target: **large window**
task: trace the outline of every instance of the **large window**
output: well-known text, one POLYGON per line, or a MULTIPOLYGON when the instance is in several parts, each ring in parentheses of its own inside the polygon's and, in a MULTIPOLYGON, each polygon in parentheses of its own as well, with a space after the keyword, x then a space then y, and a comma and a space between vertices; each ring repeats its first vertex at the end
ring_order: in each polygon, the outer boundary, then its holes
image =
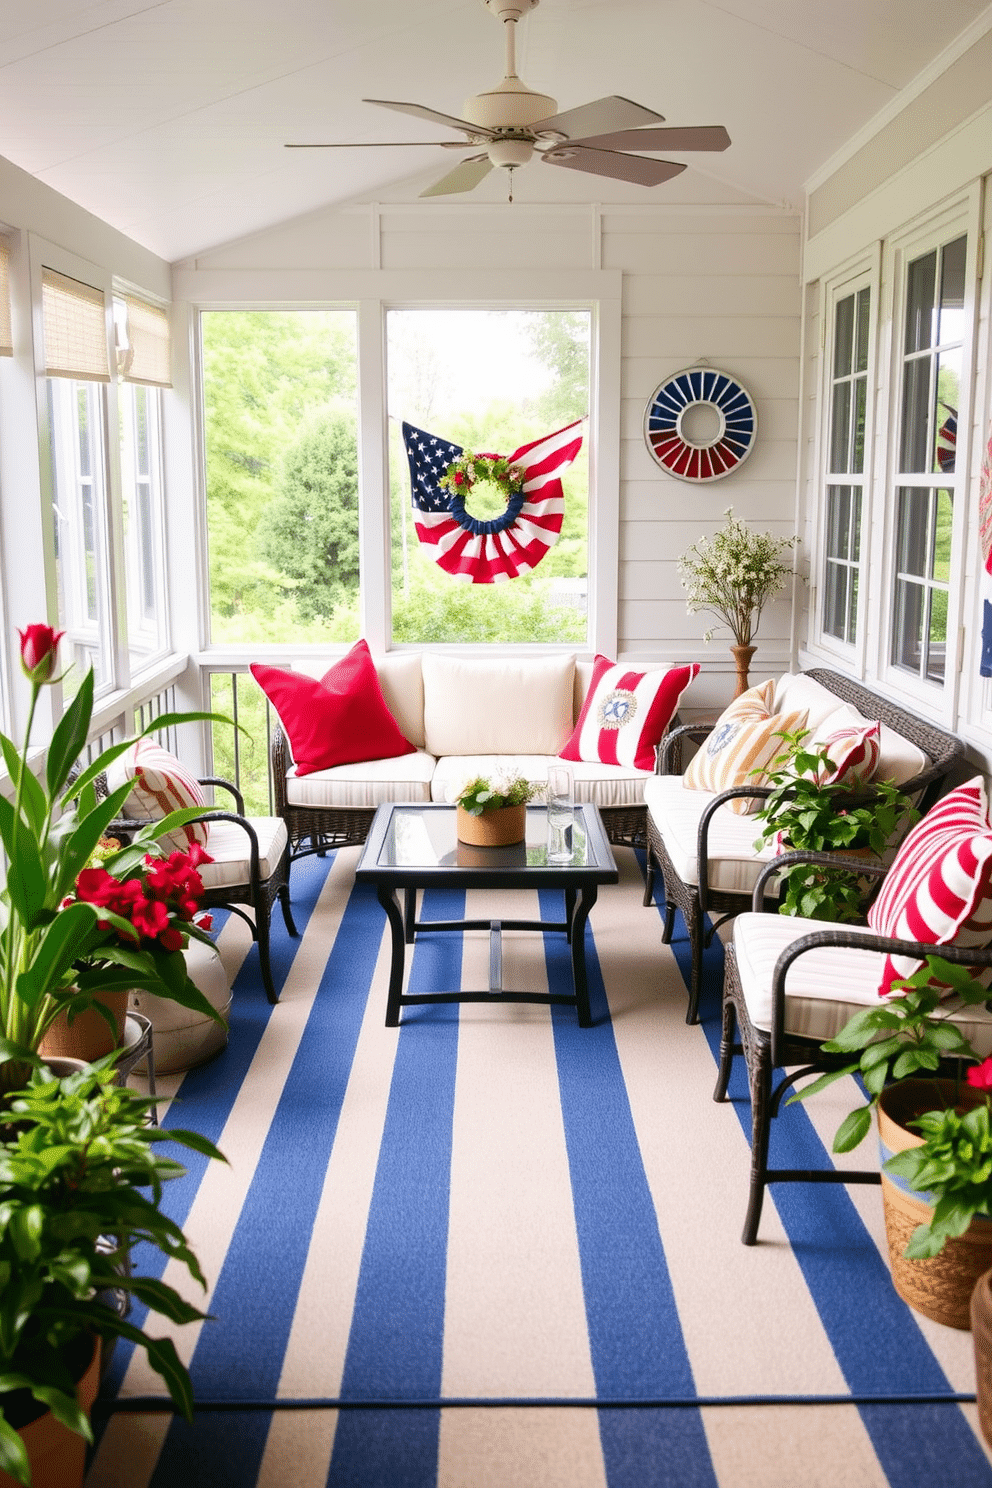
POLYGON ((822 628, 824 634, 849 645, 857 640, 858 608, 865 467, 871 292, 868 285, 837 300, 834 310, 832 367, 829 396, 829 434, 827 458, 822 628))
POLYGON ((119 389, 120 448, 123 503, 128 645, 132 672, 138 671, 166 649, 168 637, 164 557, 161 392, 154 387, 126 384, 119 389))
POLYGON ((101 384, 52 378, 48 379, 48 407, 52 457, 53 501, 59 625, 67 634, 62 649, 63 662, 73 661, 76 678, 93 665, 97 689, 110 685, 113 674, 108 611, 108 552, 106 522, 105 395, 101 384))
POLYGON ((201 313, 205 450, 212 640, 216 642, 289 641, 352 641, 359 635, 358 471, 356 321, 354 311, 233 311, 201 313))
MULTIPOLYGON (((588 415, 591 317, 588 311, 395 310, 387 312, 389 451, 391 506, 392 637, 395 643, 565 643, 583 645, 587 640, 588 564, 588 465, 586 440, 576 461, 561 472, 564 506, 559 535, 544 550, 545 531, 534 541, 535 526, 528 526, 529 507, 499 536, 508 551, 530 546, 542 558, 511 580, 481 583, 455 577, 435 561, 441 546, 417 539, 418 508, 412 502, 411 468, 400 430, 404 423, 463 450, 507 456, 588 415)), ((484 529, 505 517, 506 497, 492 482, 478 481, 465 502, 466 515, 484 529)))
POLYGON ((907 269, 900 370, 900 414, 896 484, 895 561, 890 662, 931 682, 943 683, 946 675, 949 589, 951 574, 957 422, 961 396, 965 293, 966 237, 959 236, 910 261, 907 269))

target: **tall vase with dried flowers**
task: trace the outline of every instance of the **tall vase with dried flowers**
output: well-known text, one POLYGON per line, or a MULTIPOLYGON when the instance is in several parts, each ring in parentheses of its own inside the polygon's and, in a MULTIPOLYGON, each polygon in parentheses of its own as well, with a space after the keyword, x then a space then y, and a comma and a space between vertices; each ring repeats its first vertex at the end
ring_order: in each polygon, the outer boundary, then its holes
MULTIPOLYGON (((797 535, 778 539, 768 532, 756 533, 734 517, 732 507, 725 512, 726 524, 710 538, 702 538, 678 559, 680 577, 687 594, 688 612, 708 611, 729 629, 734 639, 732 650, 737 671, 736 697, 748 687, 748 673, 761 614, 766 602, 780 592, 793 572, 793 561, 785 556, 800 540, 797 535)), ((713 637, 712 629, 703 636, 707 642, 713 637)))

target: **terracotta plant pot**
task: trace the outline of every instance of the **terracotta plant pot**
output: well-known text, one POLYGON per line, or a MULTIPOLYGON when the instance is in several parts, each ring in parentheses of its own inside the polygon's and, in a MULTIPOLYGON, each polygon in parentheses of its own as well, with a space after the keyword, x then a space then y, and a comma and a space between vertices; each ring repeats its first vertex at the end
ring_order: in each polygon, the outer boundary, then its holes
MULTIPOLYGON (((57 1421, 47 1409, 18 1429, 28 1453, 32 1476, 32 1488, 80 1488, 84 1479, 87 1444, 83 1438, 57 1421)), ((99 1387, 101 1352, 98 1339, 94 1339, 87 1367, 79 1380, 77 1397, 84 1412, 89 1416, 99 1387)), ((19 1488, 16 1479, 0 1469, 0 1488, 19 1488)), ((29 1410, 36 1408, 36 1402, 24 1391, 16 1394, 27 1396, 29 1410)), ((9 1395, 4 1398, 6 1410, 13 1397, 9 1395)))
POLYGON ((458 840, 475 846, 490 847, 513 845, 524 841, 526 833, 526 804, 522 803, 491 811, 487 811, 478 816, 466 811, 459 804, 456 815, 458 840))
POLYGON ((39 1053, 44 1057, 63 1056, 91 1062, 119 1047, 122 1040, 128 1001, 127 990, 101 994, 99 1000, 109 1009, 116 1023, 116 1036, 102 1014, 94 1008, 88 1008, 70 1022, 65 1011, 61 1011, 46 1033, 39 1047, 39 1053))
MULTIPOLYGON (((893 1283, 898 1294, 914 1309, 937 1322, 961 1329, 971 1328, 971 1299, 980 1275, 992 1267, 992 1221, 977 1216, 963 1236, 949 1239, 936 1257, 919 1260, 907 1259, 903 1253, 916 1226, 929 1223, 933 1212, 924 1195, 917 1193, 882 1171, 883 1206, 893 1283)), ((883 1162, 895 1152, 922 1145, 923 1138, 905 1124, 924 1112, 957 1102, 963 1108, 983 1102, 983 1096, 965 1087, 959 1090, 950 1080, 906 1079, 884 1090, 877 1107, 879 1136, 883 1162)))

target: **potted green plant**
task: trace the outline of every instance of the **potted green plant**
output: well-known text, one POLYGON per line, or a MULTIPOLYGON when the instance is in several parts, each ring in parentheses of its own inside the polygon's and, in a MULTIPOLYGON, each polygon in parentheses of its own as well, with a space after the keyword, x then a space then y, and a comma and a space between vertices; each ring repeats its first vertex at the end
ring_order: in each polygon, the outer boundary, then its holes
POLYGON ((158 1153, 158 1143, 177 1142, 209 1157, 223 1159, 212 1143, 194 1132, 160 1129, 147 1123, 150 1100, 114 1083, 112 1055, 75 1073, 56 1079, 36 1060, 28 1085, 10 1102, 0 1155, 0 1467, 21 1484, 31 1483, 28 1443, 42 1429, 62 1427, 59 1453, 74 1458, 81 1483, 86 1441, 93 1440, 87 1414, 78 1397, 78 1380, 87 1368, 96 1375, 95 1346, 102 1340, 125 1338, 146 1350, 150 1364, 162 1377, 178 1410, 190 1418, 193 1400, 189 1377, 170 1338, 152 1338, 106 1299, 122 1293, 180 1325, 206 1317, 163 1280, 133 1275, 128 1257, 138 1241, 152 1245, 205 1286, 200 1267, 181 1230, 159 1207, 163 1183, 183 1173, 181 1164, 158 1153))
POLYGON ((964 967, 932 954, 915 975, 893 984, 899 993, 855 1014, 836 1037, 821 1046, 829 1054, 858 1056, 818 1078, 790 1099, 805 1100, 844 1075, 859 1074, 869 1099, 846 1116, 834 1137, 833 1150, 843 1154, 860 1144, 870 1128, 873 1108, 877 1111, 882 1160, 882 1188, 893 1281, 901 1296, 920 1312, 952 1326, 968 1328, 970 1295, 980 1275, 992 1265, 992 1058, 981 1059, 951 1015, 961 1009, 986 1005, 990 990, 964 967))
MULTIPOLYGON (((732 507, 725 510, 726 524, 711 537, 698 540, 676 562, 687 597, 687 612, 708 611, 730 630, 734 643, 731 647, 737 667, 737 696, 748 686, 748 670, 755 648, 754 643, 764 605, 783 589, 793 572, 793 560, 785 555, 801 540, 795 535, 778 539, 768 532, 756 533, 734 517, 732 507)), ((712 629, 703 634, 706 642, 712 638, 712 629)))
MULTIPOLYGON (((91 1008, 98 990, 137 987, 174 1000, 210 1019, 218 1016, 187 974, 182 951, 190 936, 206 939, 206 929, 196 923, 194 882, 197 854, 179 854, 183 862, 166 859, 156 839, 197 815, 195 810, 178 811, 139 830, 131 844, 92 869, 89 862, 110 823, 118 816, 131 788, 129 782, 98 802, 93 782, 133 741, 115 743, 74 777, 73 771, 87 741, 92 714, 94 681, 91 669, 61 716, 37 776, 28 763, 31 729, 41 688, 56 681, 58 634, 46 625, 33 625, 21 634, 21 666, 32 688, 23 748, 19 749, 0 733, 0 746, 15 790, 13 803, 0 794, 0 836, 8 864, 0 929, 0 1097, 21 1087, 31 1066, 26 1057, 35 1052, 61 1011, 91 1008)), ((187 713, 159 715, 148 730, 217 715, 187 713)))
MULTIPOLYGON (((872 781, 866 789, 853 794, 850 785, 832 778, 834 765, 826 745, 807 746, 808 729, 782 733, 785 746, 761 781, 772 788, 754 818, 764 823, 754 847, 759 851, 770 842, 777 842, 782 851, 828 852, 851 856, 867 855, 880 857, 901 825, 909 825, 919 816, 910 799, 889 781, 872 781)), ((844 923, 854 921, 861 917, 864 896, 856 871, 823 870, 812 864, 794 864, 780 874, 780 913, 844 923)))
POLYGON ((461 786, 454 795, 457 811, 457 833, 459 841, 478 846, 504 846, 522 842, 525 836, 527 803, 542 791, 542 786, 518 774, 514 776, 475 777, 461 786))

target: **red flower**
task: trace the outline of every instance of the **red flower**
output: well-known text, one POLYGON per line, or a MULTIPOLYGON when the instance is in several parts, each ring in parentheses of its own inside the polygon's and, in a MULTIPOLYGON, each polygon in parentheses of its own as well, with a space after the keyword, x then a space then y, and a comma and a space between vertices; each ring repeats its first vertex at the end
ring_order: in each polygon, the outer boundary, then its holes
POLYGON ((42 624, 32 624, 24 631, 19 631, 22 669, 32 683, 43 684, 51 681, 56 669, 58 644, 65 632, 56 632, 50 626, 42 624))
POLYGON ((172 927, 168 927, 159 934, 159 943, 166 951, 173 952, 183 950, 184 938, 181 932, 172 927))
POLYGON ((992 1056, 976 1066, 971 1066, 967 1071, 967 1083, 974 1088, 987 1091, 992 1091, 992 1056))

